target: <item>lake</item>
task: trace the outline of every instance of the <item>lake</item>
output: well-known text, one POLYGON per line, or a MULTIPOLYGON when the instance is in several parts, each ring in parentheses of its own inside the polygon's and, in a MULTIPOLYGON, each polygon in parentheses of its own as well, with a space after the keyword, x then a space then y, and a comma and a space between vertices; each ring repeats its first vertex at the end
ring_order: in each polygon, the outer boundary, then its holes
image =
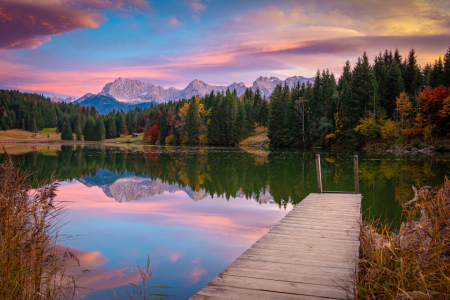
POLYGON ((144 266, 149 255, 153 272, 149 284, 172 287, 167 290, 157 289, 153 292, 174 294, 183 299, 187 299, 197 292, 268 231, 307 195, 317 191, 315 153, 321 154, 323 189, 331 191, 354 191, 353 155, 359 155, 359 176, 364 218, 383 218, 398 227, 401 217, 401 204, 413 198, 412 186, 439 186, 450 171, 450 161, 447 156, 437 154, 433 156, 346 151, 302 150, 277 150, 269 152, 257 149, 194 147, 163 147, 63 146, 40 146, 36 148, 21 145, 12 157, 29 171, 36 186, 53 176, 62 181, 57 193, 57 201, 70 201, 71 205, 64 220, 68 222, 60 232, 73 237, 63 243, 70 247, 80 260, 84 269, 91 270, 79 283, 87 289, 85 299, 114 299, 112 288, 121 294, 128 283, 138 283, 141 279, 136 265, 144 266))

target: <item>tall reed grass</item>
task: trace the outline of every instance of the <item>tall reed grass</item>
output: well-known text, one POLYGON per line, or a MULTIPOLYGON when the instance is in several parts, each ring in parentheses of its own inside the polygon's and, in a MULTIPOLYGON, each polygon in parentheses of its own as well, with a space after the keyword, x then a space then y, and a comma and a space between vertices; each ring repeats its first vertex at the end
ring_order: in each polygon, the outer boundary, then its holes
POLYGON ((450 181, 446 178, 442 188, 423 187, 418 192, 414 187, 415 197, 404 205, 403 214, 404 221, 399 230, 391 230, 388 224, 383 225, 379 222, 366 222, 361 225, 361 240, 357 279, 355 283, 356 299, 393 299, 397 300, 410 299, 450 299, 450 181))
POLYGON ((79 266, 79 261, 70 251, 58 244, 62 237, 58 236, 58 231, 61 225, 61 217, 68 206, 64 203, 54 201, 55 193, 58 184, 53 177, 37 189, 33 189, 26 174, 14 165, 9 156, 6 155, 5 163, 0 166, 0 299, 20 300, 25 299, 39 300, 44 299, 72 299, 79 296, 79 290, 76 284, 77 277, 71 269, 79 266))

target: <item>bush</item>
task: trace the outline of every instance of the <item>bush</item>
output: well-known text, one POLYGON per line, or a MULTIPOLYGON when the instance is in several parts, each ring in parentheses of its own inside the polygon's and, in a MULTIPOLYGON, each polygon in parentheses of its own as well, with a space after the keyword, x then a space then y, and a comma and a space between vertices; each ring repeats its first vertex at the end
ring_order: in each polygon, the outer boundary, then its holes
POLYGON ((399 136, 399 131, 397 126, 394 122, 389 119, 388 119, 382 127, 381 125, 381 135, 383 139, 388 140, 392 140, 399 136))
POLYGON ((167 136, 165 140, 165 144, 167 145, 171 145, 175 144, 175 137, 172 133, 172 135, 167 136))
POLYGON ((443 188, 430 190, 427 186, 418 191, 413 187, 416 196, 403 206, 403 222, 399 230, 391 230, 388 225, 380 226, 376 223, 364 222, 361 226, 361 238, 358 280, 355 284, 358 294, 355 298, 362 299, 448 299, 450 291, 450 182, 446 177, 443 188))

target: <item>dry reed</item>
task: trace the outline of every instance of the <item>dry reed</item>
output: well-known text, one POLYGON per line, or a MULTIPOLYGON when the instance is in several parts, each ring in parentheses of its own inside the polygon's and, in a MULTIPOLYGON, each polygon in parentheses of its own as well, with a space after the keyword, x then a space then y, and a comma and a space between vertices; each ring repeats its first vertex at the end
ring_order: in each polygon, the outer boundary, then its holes
POLYGON ((77 276, 70 270, 74 267, 79 267, 78 259, 69 251, 57 243, 62 240, 58 235, 58 231, 61 225, 61 217, 67 207, 65 203, 54 201, 55 193, 58 184, 53 177, 37 189, 33 189, 31 184, 28 180, 27 175, 14 165, 9 156, 6 155, 5 164, 0 165, 0 299, 20 300, 25 299, 72 299, 78 296, 79 289, 76 285, 77 276))
POLYGON ((355 299, 393 299, 397 300, 410 299, 450 299, 450 181, 446 178, 442 189, 425 187, 418 191, 413 187, 416 197, 404 205, 403 215, 404 221, 399 230, 391 230, 389 225, 382 225, 378 222, 366 222, 361 225, 361 236, 360 257, 355 285, 355 299))
POLYGON ((148 255, 147 261, 147 265, 146 270, 142 270, 138 264, 138 268, 141 276, 142 282, 142 287, 137 285, 133 283, 128 284, 133 287, 133 291, 131 294, 124 290, 125 295, 117 294, 113 288, 114 295, 116 300, 149 300, 154 297, 158 297, 154 300, 169 298, 167 297, 176 297, 164 294, 150 292, 155 288, 169 288, 165 286, 155 286, 151 287, 148 283, 148 281, 152 274, 152 269, 150 269, 150 259, 148 255))

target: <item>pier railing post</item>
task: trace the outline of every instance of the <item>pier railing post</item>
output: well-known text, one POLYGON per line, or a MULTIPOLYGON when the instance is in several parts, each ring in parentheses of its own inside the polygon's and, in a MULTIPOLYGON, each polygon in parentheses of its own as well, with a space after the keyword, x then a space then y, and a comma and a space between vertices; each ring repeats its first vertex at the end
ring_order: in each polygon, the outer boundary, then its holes
POLYGON ((317 177, 318 189, 318 193, 322 193, 322 185, 321 170, 320 159, 320 155, 318 154, 316 154, 316 169, 317 177))
POLYGON ((358 167, 358 156, 356 155, 354 155, 354 169, 355 187, 355 193, 358 194, 359 194, 359 184, 358 167))

